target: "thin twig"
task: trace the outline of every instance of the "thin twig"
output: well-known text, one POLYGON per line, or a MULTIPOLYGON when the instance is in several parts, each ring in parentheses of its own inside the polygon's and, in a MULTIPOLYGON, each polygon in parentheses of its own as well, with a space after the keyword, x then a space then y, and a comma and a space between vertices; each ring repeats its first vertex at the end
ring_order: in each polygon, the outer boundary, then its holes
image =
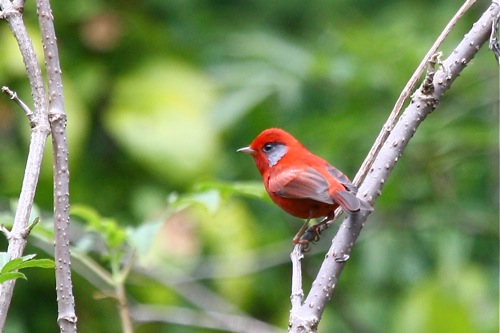
MULTIPOLYGON (((353 180, 353 184, 357 186, 361 184, 368 173, 377 155, 388 136, 389 135, 406 100, 414 89, 416 84, 423 73, 430 59, 436 54, 438 49, 451 31, 458 21, 465 13, 477 0, 467 0, 460 8, 449 22, 428 51, 409 80, 406 84, 396 102, 388 118, 382 128, 372 147, 368 153, 359 170, 353 180)), ((340 206, 335 212, 335 218, 322 225, 320 231, 327 229, 338 220, 343 211, 340 206)))
POLYGON ((5 224, 1 224, 0 227, 0 232, 2 232, 5 236, 7 239, 8 241, 12 236, 12 235, 10 231, 3 225, 5 224))
POLYGON ((132 320, 130 316, 130 310, 129 312, 127 297, 123 281, 116 284, 115 291, 115 296, 118 302, 119 308, 119 312, 122 325, 122 332, 127 333, 133 333, 133 325, 132 320))
POLYGON ((359 171, 352 182, 357 186, 362 182, 368 173, 372 164, 378 153, 378 152, 390 133, 402 108, 404 103, 414 89, 418 80, 422 75, 431 56, 435 54, 445 39, 459 20, 475 2, 477 0, 467 0, 461 7, 449 22, 428 51, 403 89, 394 106, 388 118, 375 142, 361 166, 359 171))
POLYGON ((28 226, 24 231, 22 234, 22 235, 25 239, 31 232, 34 227, 39 223, 40 219, 39 217, 36 217, 28 226))
POLYGON ((124 266, 120 272, 114 272, 115 292, 115 296, 118 302, 119 310, 120 317, 122 325, 122 331, 125 333, 133 333, 133 323, 131 318, 125 286, 125 282, 130 272, 134 265, 135 261, 135 255, 133 252, 129 257, 124 266))
MULTIPOLYGON (((406 84, 396 102, 388 118, 370 150, 353 180, 353 184, 357 186, 361 184, 368 173, 380 149, 390 133, 406 100, 414 89, 418 80, 422 75, 429 60, 437 51, 445 39, 449 34, 458 21, 477 0, 466 0, 446 26, 426 54, 409 80, 406 84)), ((343 212, 340 206, 335 212, 335 218, 324 224, 323 230, 329 228, 332 224, 336 222, 343 212)))
POLYGON ((5 93, 21 107, 25 113, 29 121, 31 129, 35 126, 35 122, 34 115, 30 108, 18 97, 17 93, 5 86, 2 87, 2 92, 5 93))

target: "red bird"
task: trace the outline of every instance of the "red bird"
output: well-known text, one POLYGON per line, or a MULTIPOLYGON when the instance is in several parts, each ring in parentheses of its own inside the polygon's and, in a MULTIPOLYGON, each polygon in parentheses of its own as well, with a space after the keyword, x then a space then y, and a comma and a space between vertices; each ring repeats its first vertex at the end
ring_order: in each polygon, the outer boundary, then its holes
POLYGON ((296 139, 284 130, 272 127, 261 132, 248 147, 241 148, 236 151, 250 154, 253 158, 256 165, 262 176, 265 188, 271 199, 286 212, 298 218, 307 219, 305 223, 294 238, 294 243, 302 243, 307 244, 310 239, 305 235, 301 238, 311 218, 325 217, 325 219, 312 227, 315 234, 311 239, 318 240, 320 229, 316 229, 320 224, 324 224, 335 217, 334 211, 340 206, 347 214, 353 214, 363 210, 372 210, 371 205, 365 201, 356 197, 357 189, 344 174, 323 159, 311 153, 296 139))

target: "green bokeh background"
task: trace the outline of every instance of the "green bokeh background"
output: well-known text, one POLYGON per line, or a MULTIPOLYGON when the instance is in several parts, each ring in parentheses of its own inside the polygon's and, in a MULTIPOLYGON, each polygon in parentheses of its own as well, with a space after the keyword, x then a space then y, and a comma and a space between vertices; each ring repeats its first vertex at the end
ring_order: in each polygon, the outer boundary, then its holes
MULTIPOLYGON (((133 272, 126 287, 132 304, 157 304, 203 311, 224 311, 223 307, 198 308, 179 291, 190 286, 186 280, 213 292, 239 312, 285 330, 289 311, 291 240, 301 222, 279 210, 266 198, 250 157, 234 153, 267 127, 282 127, 353 178, 409 77, 445 25, 461 4, 448 1, 235 1, 165 0, 72 2, 57 0, 52 2, 63 70, 71 166, 71 202, 113 219, 114 228, 139 250, 138 260, 145 268, 162 268, 166 279, 178 281, 169 288, 152 282, 139 272, 133 272)), ((340 279, 332 299, 323 316, 319 332, 498 332, 498 255, 498 68, 492 53, 484 46, 414 136, 386 185, 340 279)), ((0 99, 0 215, 7 225, 22 182, 30 128, 20 109, 5 96, 0 99)), ((53 332, 57 330, 53 272, 49 270, 33 269, 25 271, 29 281, 17 281, 6 332, 53 332)), ((99 297, 99 291, 83 275, 75 274, 74 286, 80 332, 121 332, 116 302, 99 297)), ((29 89, 20 54, 5 21, 0 23, 0 84, 8 86, 29 102, 29 89)), ((41 216, 49 216, 52 209, 52 172, 49 146, 35 200, 41 216)), ((93 251, 103 247, 96 235, 85 230, 85 221, 75 218, 74 244, 76 249, 90 253, 106 268, 107 260, 93 251)), ((480 0, 456 27, 442 48, 445 58, 490 3, 480 0)), ((306 291, 316 273, 335 230, 329 230, 304 261, 306 291)), ((136 332, 217 332, 221 330, 168 323, 137 323, 136 332)), ((33 3, 27 2, 24 16, 38 51, 40 37, 33 3)), ((35 242, 25 252, 48 257, 35 242)))

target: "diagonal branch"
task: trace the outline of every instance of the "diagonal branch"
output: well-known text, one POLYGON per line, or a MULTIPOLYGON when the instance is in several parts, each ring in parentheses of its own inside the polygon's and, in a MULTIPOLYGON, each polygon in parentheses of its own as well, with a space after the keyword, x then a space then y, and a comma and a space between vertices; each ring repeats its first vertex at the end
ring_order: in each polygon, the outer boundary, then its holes
MULTIPOLYGON (((452 30, 458 21, 477 0, 466 0, 446 26, 426 54, 403 89, 394 106, 388 118, 382 127, 382 129, 362 164, 357 174, 353 180, 353 184, 359 186, 367 175, 382 146, 396 123, 401 110, 405 102, 415 87, 418 80, 424 72, 429 59, 436 53, 443 42, 452 30)), ((325 229, 329 228, 338 218, 334 218, 323 225, 318 226, 317 231, 321 232, 325 229)), ((343 211, 340 206, 335 212, 335 216, 339 217, 343 211)))
MULTIPOLYGON (((499 2, 495 0, 476 23, 447 59, 442 62, 436 71, 434 67, 438 61, 438 57, 432 57, 429 61, 427 77, 421 86, 412 97, 410 104, 402 114, 384 142, 371 167, 365 180, 359 188, 358 194, 374 204, 380 195, 384 184, 408 143, 421 123, 437 106, 442 96, 490 36, 493 23, 500 11, 499 2)), ((360 214, 348 216, 341 225, 326 256, 308 295, 302 305, 292 307, 289 324, 289 332, 316 332, 323 312, 345 265, 345 261, 358 237, 370 212, 361 212, 360 214)))
POLYGON ((461 7, 443 30, 426 54, 406 85, 403 89, 394 106, 383 128, 363 163, 358 173, 352 182, 358 186, 364 179, 368 173, 369 170, 383 143, 387 138, 396 122, 399 114, 404 103, 416 86, 418 80, 424 72, 429 59, 436 53, 445 39, 452 30, 458 21, 477 0, 467 0, 461 7))

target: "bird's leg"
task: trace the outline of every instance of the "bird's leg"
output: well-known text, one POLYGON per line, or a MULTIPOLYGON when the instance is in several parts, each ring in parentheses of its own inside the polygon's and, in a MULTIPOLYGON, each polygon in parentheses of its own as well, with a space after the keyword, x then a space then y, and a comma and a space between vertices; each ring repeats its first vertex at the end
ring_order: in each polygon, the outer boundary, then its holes
POLYGON ((335 217, 335 213, 333 212, 328 215, 322 220, 318 223, 313 225, 306 230, 303 234, 299 240, 299 243, 303 242, 307 243, 311 241, 316 242, 320 240, 321 232, 327 228, 328 228, 328 222, 334 219, 335 217))
POLYGON ((309 242, 309 240, 305 239, 303 239, 303 235, 306 229, 311 218, 308 218, 303 225, 299 230, 295 236, 294 235, 293 242, 295 244, 305 244, 309 242))

